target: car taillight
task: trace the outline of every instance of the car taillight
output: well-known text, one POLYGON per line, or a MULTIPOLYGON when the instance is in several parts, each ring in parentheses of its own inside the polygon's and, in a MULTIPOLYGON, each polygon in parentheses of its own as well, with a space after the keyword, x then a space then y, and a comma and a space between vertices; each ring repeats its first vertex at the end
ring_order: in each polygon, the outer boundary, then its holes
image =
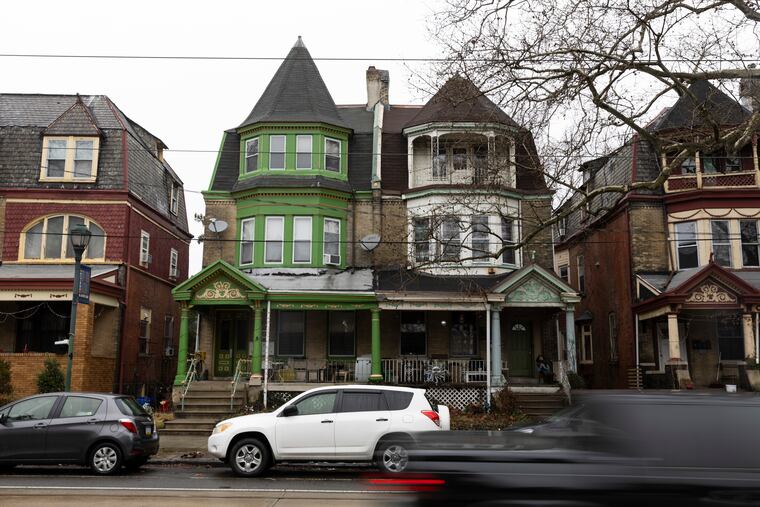
POLYGON ((128 419, 120 419, 119 422, 122 426, 130 432, 136 434, 138 433, 137 428, 135 424, 132 420, 128 419))
POLYGON ((440 418, 438 413, 432 410, 424 410, 420 412, 440 427, 440 418))

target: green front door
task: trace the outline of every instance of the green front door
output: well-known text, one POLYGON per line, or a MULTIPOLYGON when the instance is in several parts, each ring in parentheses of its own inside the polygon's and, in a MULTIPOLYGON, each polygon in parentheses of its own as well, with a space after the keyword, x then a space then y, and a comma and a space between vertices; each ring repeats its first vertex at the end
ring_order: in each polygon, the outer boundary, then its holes
POLYGON ((509 322, 506 335, 507 341, 507 359, 510 377, 534 377, 533 341, 530 324, 527 322, 516 321, 518 322, 509 322))
POLYGON ((246 359, 249 355, 249 314, 245 312, 222 311, 217 313, 215 341, 214 369, 216 377, 233 377, 238 359, 246 359))

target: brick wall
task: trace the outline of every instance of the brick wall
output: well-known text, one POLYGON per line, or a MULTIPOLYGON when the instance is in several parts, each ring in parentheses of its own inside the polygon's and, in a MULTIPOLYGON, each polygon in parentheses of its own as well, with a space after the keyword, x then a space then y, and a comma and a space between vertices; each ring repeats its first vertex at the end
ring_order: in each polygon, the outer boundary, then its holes
POLYGON ((668 254, 667 227, 663 205, 659 203, 637 203, 630 207, 631 246, 633 273, 648 272, 668 272, 668 254))
POLYGON ((237 229, 236 208, 234 201, 205 200, 206 210, 205 216, 208 218, 215 218, 227 222, 228 228, 224 231, 218 234, 209 231, 206 226, 203 235, 208 239, 203 245, 203 259, 202 263, 204 267, 221 258, 223 260, 235 266, 238 242, 236 241, 238 233, 237 229))
POLYGON ((389 266, 407 265, 408 261, 407 243, 409 239, 408 234, 408 223, 405 203, 399 199, 384 199, 378 212, 381 216, 381 223, 380 234, 382 239, 380 244, 374 252, 374 265, 378 268, 389 266))

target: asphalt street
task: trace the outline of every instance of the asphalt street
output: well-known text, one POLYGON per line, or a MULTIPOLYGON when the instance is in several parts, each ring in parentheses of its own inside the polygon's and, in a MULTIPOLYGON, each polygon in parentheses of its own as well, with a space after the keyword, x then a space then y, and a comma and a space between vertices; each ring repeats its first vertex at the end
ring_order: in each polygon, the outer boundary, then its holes
POLYGON ((147 466, 135 472, 124 472, 119 475, 108 477, 93 476, 84 468, 64 466, 58 467, 18 467, 9 472, 0 473, 0 503, 3 507, 41 505, 81 506, 88 503, 100 506, 121 505, 187 505, 190 498, 195 505, 254 506, 275 506, 328 505, 337 507, 350 506, 410 505, 411 498, 397 491, 375 489, 364 479, 374 473, 371 469, 325 466, 282 466, 274 468, 263 478, 250 479, 235 477, 227 467, 176 464, 147 466))

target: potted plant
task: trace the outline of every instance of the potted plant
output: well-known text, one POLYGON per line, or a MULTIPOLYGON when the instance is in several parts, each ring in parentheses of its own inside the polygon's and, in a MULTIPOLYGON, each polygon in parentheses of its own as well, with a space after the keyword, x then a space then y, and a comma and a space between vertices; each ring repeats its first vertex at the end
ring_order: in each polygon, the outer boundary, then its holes
POLYGON ((760 391, 760 364, 755 356, 749 356, 745 359, 746 363, 746 370, 748 381, 753 391, 760 391))

